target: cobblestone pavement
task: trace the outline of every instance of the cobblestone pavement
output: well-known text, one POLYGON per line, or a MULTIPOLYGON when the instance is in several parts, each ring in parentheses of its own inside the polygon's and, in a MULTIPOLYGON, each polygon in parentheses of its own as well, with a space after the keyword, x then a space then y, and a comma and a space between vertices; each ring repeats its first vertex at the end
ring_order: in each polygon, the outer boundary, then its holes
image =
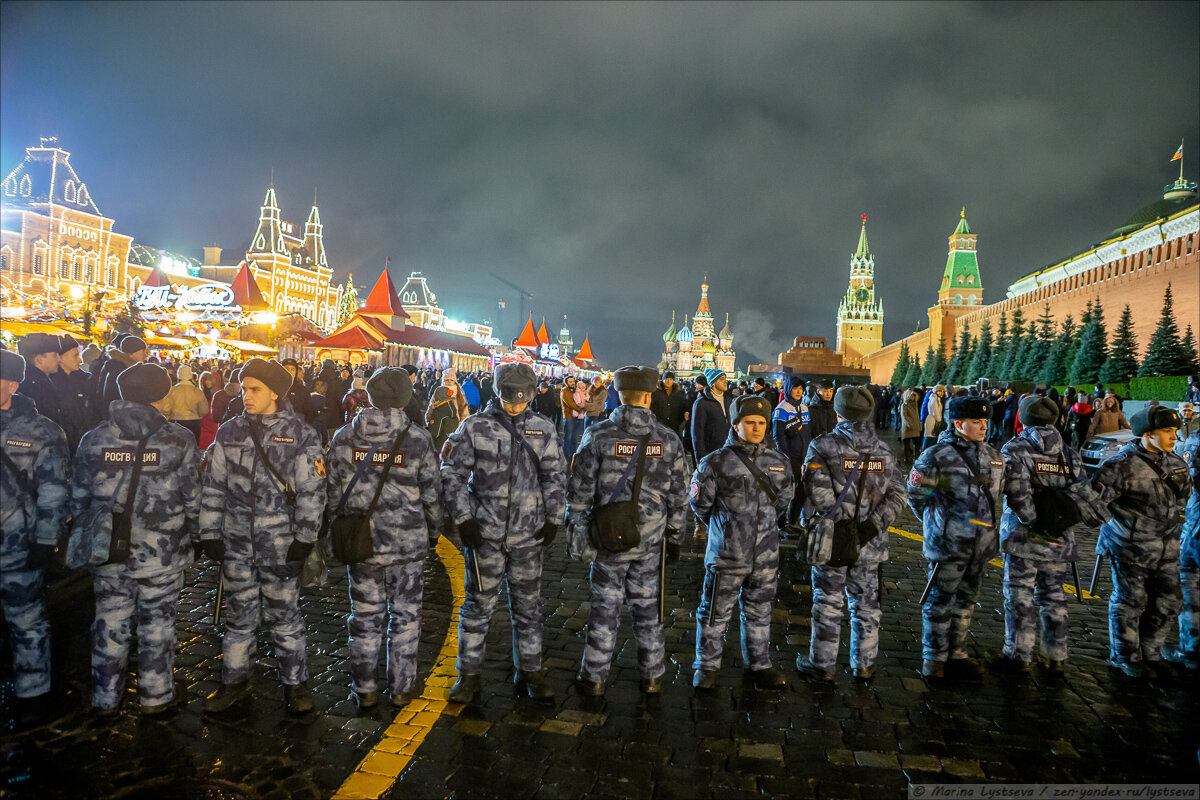
MULTIPOLYGON (((387 705, 359 716, 349 695, 346 665, 347 588, 344 573, 305 595, 311 677, 319 712, 298 719, 285 716, 268 637, 261 635, 253 698, 245 711, 216 719, 200 715, 202 699, 219 680, 220 644, 211 620, 217 573, 212 565, 190 569, 180 608, 177 674, 186 703, 166 720, 139 717, 133 687, 117 719, 98 721, 87 713, 89 594, 55 611, 55 681, 70 688, 56 720, 28 732, 11 728, 8 639, 0 647, 0 726, 5 726, 0 767, 0 797, 257 798, 390 797, 613 798, 904 797, 908 783, 1197 782, 1200 681, 1173 673, 1143 685, 1121 679, 1105 666, 1107 576, 1094 599, 1071 605, 1071 657, 1065 682, 1037 671, 1024 682, 992 673, 976 684, 930 685, 920 677, 920 614, 916 602, 924 583, 917 522, 907 511, 892 534, 892 560, 886 564, 880 673, 870 685, 851 678, 843 645, 837 682, 829 688, 807 683, 794 670, 795 655, 808 646, 810 591, 786 550, 771 632, 776 661, 791 681, 784 693, 759 693, 742 682, 736 618, 730 627, 720 689, 706 698, 690 689, 695 609, 702 571, 702 542, 695 539, 669 571, 666 685, 662 696, 646 699, 637 689, 636 646, 626 612, 607 696, 584 700, 569 687, 582 653, 588 594, 586 565, 568 561, 558 541, 546 563, 546 663, 558 692, 552 703, 538 704, 516 695, 511 685, 510 627, 505 614, 496 615, 489 635, 482 701, 466 710, 440 701, 452 676, 452 576, 461 575, 461 560, 432 556, 427 564, 420 671, 431 676, 423 698, 398 712, 387 705)), ((999 654, 1003 633, 1000 568, 992 567, 972 627, 971 655, 988 659, 999 654)), ((1086 584, 1092 564, 1081 563, 1086 584)))

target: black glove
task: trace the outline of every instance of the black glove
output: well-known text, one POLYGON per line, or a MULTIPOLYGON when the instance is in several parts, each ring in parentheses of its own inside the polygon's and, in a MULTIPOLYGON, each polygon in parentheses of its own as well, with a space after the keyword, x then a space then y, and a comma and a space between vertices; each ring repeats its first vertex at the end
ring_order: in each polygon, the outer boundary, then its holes
POLYGON ((219 540, 205 540, 200 543, 204 553, 210 559, 217 562, 222 562, 225 554, 225 546, 223 541, 219 540))
POLYGON ((34 542, 31 546, 27 558, 27 568, 34 569, 45 569, 50 565, 57 549, 53 545, 34 542))
POLYGON ((553 541, 558 531, 558 526, 552 522, 547 521, 538 532, 534 534, 535 540, 548 547, 553 541))
POLYGON ((441 531, 434 529, 430 529, 428 541, 429 541, 429 546, 431 549, 435 548, 441 536, 441 531))
POLYGON ((859 541, 864 545, 872 540, 878 535, 879 531, 875 524, 869 521, 858 522, 859 532, 859 541))
POLYGON ((680 555, 681 547, 679 543, 668 540, 666 543, 666 555, 667 561, 672 563, 678 560, 680 555))
POLYGON ((288 549, 285 559, 288 562, 303 562, 313 550, 314 544, 301 542, 298 540, 294 540, 288 549))
POLYGON ((458 529, 461 540, 466 547, 473 548, 477 548, 483 544, 483 540, 480 523, 476 519, 470 518, 463 522, 458 524, 458 529))

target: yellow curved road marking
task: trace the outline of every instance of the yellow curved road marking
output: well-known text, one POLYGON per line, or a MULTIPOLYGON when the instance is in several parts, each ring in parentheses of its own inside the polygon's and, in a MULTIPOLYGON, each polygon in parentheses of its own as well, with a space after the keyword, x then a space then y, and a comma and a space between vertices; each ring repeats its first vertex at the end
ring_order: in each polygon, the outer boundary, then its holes
POLYGON ((452 608, 445 639, 421 695, 400 710, 380 740, 333 796, 334 800, 358 800, 378 798, 392 786, 443 712, 457 717, 463 706, 446 701, 446 696, 457 675, 455 664, 458 647, 457 635, 459 611, 464 598, 464 562, 461 554, 446 537, 440 537, 436 551, 447 571, 453 596, 452 608))

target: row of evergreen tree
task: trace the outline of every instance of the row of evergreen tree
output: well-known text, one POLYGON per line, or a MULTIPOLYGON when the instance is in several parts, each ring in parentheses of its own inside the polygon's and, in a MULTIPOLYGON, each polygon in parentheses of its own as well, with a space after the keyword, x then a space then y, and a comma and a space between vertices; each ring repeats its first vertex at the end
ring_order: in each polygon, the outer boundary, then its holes
POLYGON ((1171 285, 1167 286, 1159 323, 1152 336, 1145 357, 1139 360, 1130 307, 1126 304, 1110 343, 1100 300, 1088 304, 1078 323, 1068 314, 1057 327, 1047 303, 1040 317, 1027 321, 1019 307, 1008 317, 1002 313, 995 333, 989 320, 984 320, 976 336, 964 327, 954 352, 948 355, 943 343, 927 349, 923 359, 903 342, 891 382, 894 386, 970 385, 982 378, 1001 383, 1022 382, 1056 385, 1128 382, 1131 377, 1175 376, 1200 373, 1197 343, 1190 323, 1181 337, 1174 315, 1171 285))

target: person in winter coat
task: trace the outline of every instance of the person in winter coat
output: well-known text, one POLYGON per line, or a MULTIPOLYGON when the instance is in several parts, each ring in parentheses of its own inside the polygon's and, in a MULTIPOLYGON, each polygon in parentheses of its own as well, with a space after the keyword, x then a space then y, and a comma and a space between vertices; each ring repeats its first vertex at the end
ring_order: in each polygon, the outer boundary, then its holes
POLYGON ((893 453, 878 438, 873 425, 874 399, 865 387, 846 386, 839 389, 833 401, 838 420, 833 432, 814 439, 806 456, 803 477, 808 497, 802 518, 810 536, 806 556, 812 567, 813 600, 809 651, 798 656, 797 669, 806 676, 827 682, 834 678, 846 597, 850 606, 850 661, 855 677, 867 681, 874 677, 879 648, 881 568, 888 557, 889 529, 903 505, 904 493, 893 453), (860 546, 851 563, 832 563, 837 543, 837 524, 845 519, 856 521, 860 546))
POLYGON ((809 403, 810 421, 810 435, 813 440, 822 435, 832 432, 837 424, 836 413, 833 404, 835 393, 835 388, 832 380, 821 380, 815 390, 813 402, 809 403))
POLYGON ((81 362, 78 342, 71 336, 58 336, 60 357, 59 370, 49 377, 57 392, 62 428, 67 437, 70 450, 74 452, 82 435, 94 425, 96 421, 92 404, 93 395, 89 375, 80 369, 81 362))
POLYGON ((411 422, 404 410, 411 398, 412 382, 405 370, 387 367, 375 372, 365 384, 370 403, 335 434, 329 445, 326 510, 331 521, 341 514, 367 514, 378 489, 378 501, 369 520, 372 548, 367 560, 347 565, 350 600, 349 638, 351 686, 360 709, 373 708, 378 702, 376 667, 386 628, 388 635, 387 661, 389 666, 392 707, 401 707, 411 701, 416 689, 418 644, 420 639, 424 561, 429 549, 439 538, 442 522, 439 462, 430 432, 411 422), (380 491, 383 469, 389 458, 393 461, 380 491))
POLYGON ((477 380, 472 374, 461 384, 462 394, 468 409, 468 414, 476 413, 480 407, 480 394, 477 380))
POLYGON ((62 428, 62 413, 60 408, 59 389, 50 378, 59 372, 61 359, 61 344, 56 336, 36 332, 27 334, 18 342, 18 352, 24 358, 27 365, 25 377, 20 386, 20 394, 36 405, 38 414, 48 419, 56 425, 62 428))
POLYGON ((460 534, 465 554, 465 597, 459 613, 458 679, 449 693, 450 702, 469 703, 480 689, 485 640, 501 582, 507 583, 513 632, 514 683, 534 700, 548 700, 555 694, 542 669, 542 631, 541 580, 544 549, 552 543, 564 518, 566 467, 554 428, 548 420, 528 409, 538 379, 526 364, 501 364, 496 371, 494 384, 499 395, 486 409, 468 418, 448 439, 442 453, 442 486, 448 514, 460 534))
POLYGON ((92 626, 92 709, 100 716, 116 715, 123 699, 133 621, 137 618, 138 690, 142 714, 159 714, 169 709, 176 699, 173 671, 176 639, 176 614, 186 566, 192 563, 200 496, 200 457, 191 431, 164 418, 172 404, 170 375, 159 365, 135 364, 117 377, 122 399, 111 403, 109 423, 99 425, 83 437, 72 464, 71 507, 74 522, 65 559, 69 567, 94 566, 95 620, 92 626), (128 526, 115 527, 118 515, 126 517, 128 526), (140 473, 134 487, 133 472, 140 473))
MULTIPOLYGON (((316 379, 323 381, 326 388, 324 392, 317 392, 322 395, 325 406, 324 420, 327 427, 326 441, 344 422, 341 404, 343 397, 349 387, 340 376, 335 363, 330 359, 325 359, 316 379)), ((310 412, 316 411, 310 408, 310 412)))
POLYGON ((951 427, 939 436, 936 444, 924 451, 913 464, 908 483, 908 503, 921 520, 924 534, 922 552, 928 563, 930 591, 922 610, 922 674, 930 678, 954 677, 977 678, 983 670, 964 650, 973 609, 979 595, 985 565, 998 552, 998 535, 1004 479, 1004 464, 1000 453, 984 442, 991 410, 982 398, 953 398, 948 408, 951 427))
POLYGON ((577 448, 586 424, 586 403, 588 395, 586 384, 569 375, 566 379, 560 394, 560 399, 564 423, 564 440, 563 447, 565 457, 569 463, 577 448))
POLYGON ((121 398, 116 376, 135 363, 144 362, 148 355, 147 343, 140 336, 128 335, 121 339, 119 347, 109 347, 108 354, 109 358, 100 376, 99 405, 97 412, 101 416, 107 415, 110 403, 121 398))
POLYGON ((732 399, 728 393, 728 380, 725 371, 712 367, 705 370, 704 375, 708 387, 696 399, 691 412, 691 427, 692 443, 697 463, 710 453, 722 447, 728 438, 730 428, 729 411, 732 399))
POLYGON ((324 452, 316 431, 294 413, 285 399, 293 379, 279 362, 253 358, 239 371, 245 412, 221 427, 210 450, 203 486, 199 524, 201 544, 209 558, 220 563, 227 607, 223 637, 221 686, 206 699, 205 711, 221 712, 240 704, 249 693, 252 660, 260 614, 270 628, 288 710, 296 715, 313 709, 312 695, 307 683, 306 628, 299 601, 301 567, 317 541, 326 498, 324 452))
POLYGON ((1005 499, 1000 532, 1004 563, 1003 589, 1004 593, 1005 639, 1002 665, 1021 675, 1030 671, 1040 613, 1042 651, 1050 673, 1062 674, 1068 654, 1068 601, 1062 585, 1067 581, 1068 565, 1078 560, 1076 537, 1084 525, 1097 526, 1103 519, 1104 509, 1089 482, 1081 457, 1065 443, 1055 426, 1060 411, 1055 401, 1032 396, 1022 399, 1019 412, 1022 432, 1002 447, 1005 465, 1005 499), (1064 528, 1051 528, 1038 514, 1056 505, 1074 506, 1077 523, 1064 528))
POLYGON ((310 420, 311 414, 310 403, 311 393, 305 383, 303 372, 296 359, 284 359, 281 363, 291 376, 293 381, 288 393, 287 399, 291 406, 294 413, 303 419, 310 420))
POLYGON ((1095 436, 1118 431, 1124 429, 1130 429, 1130 425, 1124 416, 1115 393, 1109 391, 1104 397, 1094 415, 1088 429, 1087 438, 1089 439, 1095 436))
POLYGON ((588 396, 584 405, 585 419, 585 430, 603 419, 607 394, 603 376, 596 376, 593 380, 592 384, 587 390, 588 396))
POLYGON ((1200 431, 1195 431, 1189 436, 1184 445, 1182 458, 1188 465, 1189 489, 1180 549, 1180 576, 1182 595, 1182 606, 1179 616, 1179 643, 1177 647, 1163 648, 1162 657, 1193 671, 1200 670, 1200 431))
POLYGON ((34 402, 16 393, 28 370, 25 359, 13 352, 0 349, 0 452, 4 453, 0 470, 0 597, 11 649, 16 722, 25 726, 42 720, 51 712, 51 632, 46 600, 46 572, 69 512, 68 493, 69 449, 63 429, 37 412, 34 402))
POLYGON ((1130 421, 1135 439, 1100 465, 1091 482, 1107 509, 1095 550, 1110 560, 1113 584, 1108 607, 1110 650, 1108 665, 1132 678, 1153 677, 1153 665, 1159 661, 1169 625, 1180 609, 1179 562, 1182 519, 1190 488, 1188 465, 1172 452, 1180 419, 1174 410, 1161 407, 1141 409, 1130 421))
POLYGON ((192 433, 197 443, 201 435, 201 420, 208 412, 209 404, 200 388, 192 380, 194 373, 189 365, 181 365, 177 370, 178 382, 171 388, 166 400, 167 416, 172 422, 176 422, 192 433))
POLYGON ((782 671, 772 665, 770 657, 770 618, 778 581, 779 517, 784 514, 792 498, 793 484, 789 460, 765 442, 771 414, 770 405, 761 397, 746 395, 738 398, 729 409, 733 425, 724 444, 702 458, 693 475, 689 492, 691 509, 708 530, 703 588, 696 616, 697 623, 693 686, 697 691, 712 691, 717 685, 725 631, 736 603, 740 601, 742 662, 756 688, 778 691, 787 685, 782 671))
POLYGON ((453 390, 449 395, 453 403, 457 418, 457 422, 462 422, 471 414, 466 400, 463 394, 462 389, 457 379, 457 372, 453 369, 445 369, 441 376, 441 385, 453 390))
POLYGON ((663 374, 662 378, 651 399, 651 409, 660 423, 665 425, 679 436, 687 420, 690 407, 685 390, 676 383, 674 372, 668 371, 663 374))
POLYGON ((1003 420, 1003 436, 1010 439, 1015 433, 1016 424, 1018 420, 1019 403, 1020 397, 1010 389, 1005 392, 1005 408, 1003 420))
POLYGON ((409 376, 413 386, 412 396, 404 409, 410 420, 418 426, 425 426, 425 414, 428 404, 428 397, 418 378, 416 366, 410 365, 404 365, 400 368, 405 371, 409 376))
POLYGON ((440 453, 447 438, 459 425, 458 414, 453 395, 454 391, 451 387, 443 385, 436 387, 425 416, 425 421, 434 442, 436 452, 440 453))
POLYGON ((1084 395, 1078 395, 1078 399, 1070 408, 1068 412, 1068 427, 1069 437, 1074 440, 1076 449, 1081 449, 1087 440, 1088 435, 1095 412, 1084 395))
MULTIPOLYGON (((771 432, 776 448, 789 460, 793 476, 797 477, 801 475, 811 439, 809 421, 809 408, 801 402, 804 388, 802 379, 789 374, 783 381, 783 398, 774 409, 772 415, 771 432)), ((797 481, 787 515, 786 522, 790 526, 797 522, 806 498, 803 484, 797 481)))
POLYGON ((541 380, 538 385, 534 399, 531 404, 534 411, 540 414, 556 424, 561 415, 561 406, 559 397, 557 392, 551 392, 550 387, 546 380, 541 380))
POLYGON ((370 403, 366 388, 366 380, 361 374, 352 377, 352 388, 346 393, 341 402, 342 417, 349 422, 352 418, 363 409, 369 407, 370 403))
POLYGON ((573 463, 568 490, 567 550, 571 557, 591 561, 591 589, 586 644, 576 684, 581 693, 590 697, 603 695, 616 643, 622 605, 628 603, 638 645, 639 686, 644 694, 659 694, 666 667, 663 621, 659 616, 660 577, 664 560, 678 559, 685 520, 689 473, 679 437, 656 420, 648 405, 659 374, 651 368, 628 366, 616 371, 614 383, 622 403, 606 420, 586 430, 573 463), (606 550, 588 532, 597 510, 610 503, 631 500, 636 491, 638 543, 623 551, 606 550), (642 474, 637 473, 639 458, 642 462, 642 474))
POLYGON ((926 397, 921 412, 922 432, 923 436, 922 451, 932 446, 938 439, 941 432, 946 429, 946 422, 944 418, 945 406, 947 401, 945 385, 937 384, 926 397))
POLYGON ((900 436, 904 449, 905 460, 910 464, 920 454, 923 431, 920 419, 920 411, 921 395, 915 388, 904 389, 901 410, 901 417, 900 436))

